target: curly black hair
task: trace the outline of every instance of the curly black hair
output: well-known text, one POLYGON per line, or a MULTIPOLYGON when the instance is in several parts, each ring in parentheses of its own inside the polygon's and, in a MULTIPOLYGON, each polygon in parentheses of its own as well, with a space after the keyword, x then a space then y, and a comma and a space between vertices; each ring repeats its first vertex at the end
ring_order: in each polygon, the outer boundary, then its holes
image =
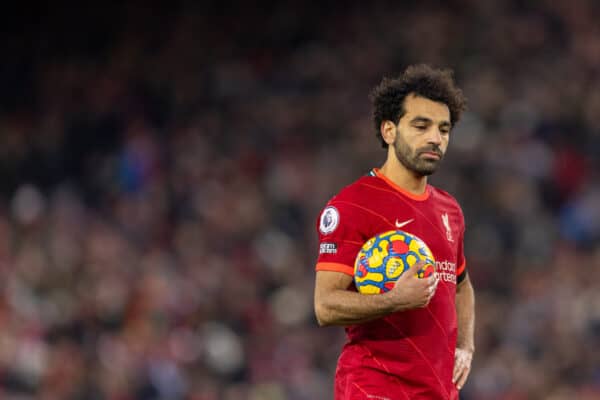
POLYGON ((461 90, 455 84, 453 78, 453 71, 449 69, 435 69, 426 64, 410 65, 400 77, 394 79, 384 78, 380 84, 369 94, 373 105, 373 120, 376 131, 376 135, 380 140, 384 148, 389 147, 381 135, 380 127, 383 121, 389 120, 397 124, 405 113, 404 100, 410 94, 426 98, 438 102, 446 104, 449 108, 452 127, 457 123, 466 107, 466 100, 461 90))

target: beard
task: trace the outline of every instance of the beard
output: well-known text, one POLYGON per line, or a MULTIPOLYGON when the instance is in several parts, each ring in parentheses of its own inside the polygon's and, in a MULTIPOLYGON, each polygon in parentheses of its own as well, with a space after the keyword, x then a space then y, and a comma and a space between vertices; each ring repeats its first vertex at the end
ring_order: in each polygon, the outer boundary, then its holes
POLYGON ((396 131, 396 139, 394 142, 394 148, 396 157, 403 166, 414 173, 419 176, 428 176, 432 174, 437 170, 438 166, 442 160, 444 155, 441 149, 436 145, 429 145, 413 150, 403 139, 398 129, 396 131), (432 152, 439 155, 441 159, 424 158, 420 155, 427 152, 432 152))

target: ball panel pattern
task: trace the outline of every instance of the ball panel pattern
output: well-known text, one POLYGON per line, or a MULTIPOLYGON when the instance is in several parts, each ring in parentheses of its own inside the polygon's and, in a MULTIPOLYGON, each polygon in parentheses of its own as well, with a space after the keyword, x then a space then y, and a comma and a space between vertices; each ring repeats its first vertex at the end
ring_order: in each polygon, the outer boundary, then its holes
POLYGON ((423 241, 415 235, 399 230, 392 230, 378 235, 366 241, 356 257, 354 269, 354 281, 359 292, 365 294, 375 294, 387 292, 394 286, 396 280, 411 266, 420 260, 424 260, 426 265, 416 273, 419 278, 425 278, 435 273, 435 260, 431 251, 423 241))

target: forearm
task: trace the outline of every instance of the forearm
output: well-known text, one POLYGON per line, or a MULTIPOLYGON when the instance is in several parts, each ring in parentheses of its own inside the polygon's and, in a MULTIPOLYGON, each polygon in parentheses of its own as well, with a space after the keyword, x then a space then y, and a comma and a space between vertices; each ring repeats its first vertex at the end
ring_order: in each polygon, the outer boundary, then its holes
POLYGON ((317 271, 314 303, 317 320, 321 326, 330 325, 348 325, 361 323, 385 316, 393 312, 402 311, 419 307, 426 307, 436 290, 438 279, 433 275, 428 278, 418 279, 417 274, 418 270, 422 267, 422 263, 416 263, 398 279, 391 290, 382 294, 365 295, 348 289, 352 283, 352 277, 339 272, 325 271, 317 271))
POLYGON ((345 290, 334 290, 317 297, 315 303, 315 312, 320 326, 331 325, 348 325, 366 322, 386 315, 394 311, 394 306, 386 294, 374 295, 364 295, 356 292, 345 290))
POLYGON ((457 343, 457 348, 474 351, 474 337, 475 315, 474 302, 475 304, 474 291, 468 276, 467 276, 465 280, 459 284, 457 288, 456 299, 457 325, 458 330, 457 343))

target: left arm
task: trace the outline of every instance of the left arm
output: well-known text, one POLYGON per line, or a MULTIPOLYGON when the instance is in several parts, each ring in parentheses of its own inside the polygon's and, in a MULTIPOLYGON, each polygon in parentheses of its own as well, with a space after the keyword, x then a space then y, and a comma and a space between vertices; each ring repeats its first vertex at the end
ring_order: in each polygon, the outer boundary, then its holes
POLYGON ((453 375, 453 381, 459 390, 464 386, 470 371, 473 354, 475 349, 474 340, 475 311, 474 308, 474 291, 468 275, 457 285, 456 296, 457 328, 458 328, 457 345, 455 356, 455 363, 453 375))

